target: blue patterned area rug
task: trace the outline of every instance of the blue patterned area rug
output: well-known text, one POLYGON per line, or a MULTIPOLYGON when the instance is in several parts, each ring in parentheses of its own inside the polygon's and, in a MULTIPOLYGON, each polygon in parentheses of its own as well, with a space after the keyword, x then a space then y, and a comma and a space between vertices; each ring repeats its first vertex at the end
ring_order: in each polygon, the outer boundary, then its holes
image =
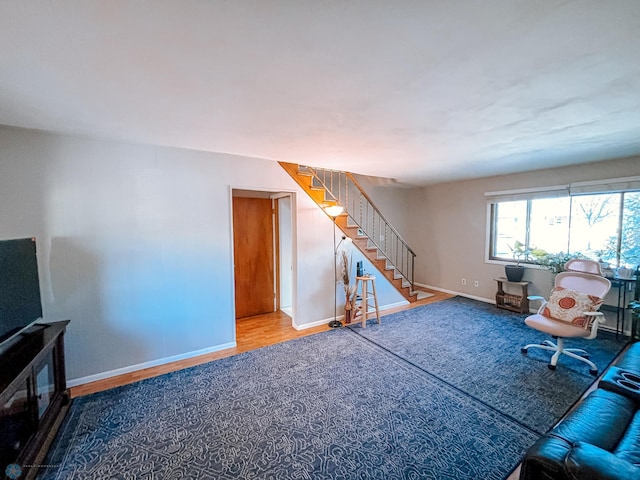
MULTIPOLYGON (((552 353, 539 349, 530 349, 526 356, 519 349, 526 344, 537 343, 551 338, 547 335, 530 328, 523 322, 526 316, 497 308, 493 305, 461 297, 453 298, 385 316, 380 326, 370 319, 366 329, 353 325, 352 330, 432 375, 541 434, 550 429, 582 395, 595 380, 586 364, 562 355, 555 371, 547 368, 552 353)), ((612 334, 601 331, 595 340, 567 339, 565 345, 571 348, 584 348, 589 354, 601 373, 625 346, 624 342, 617 342, 612 334)))
MULTIPOLYGON (((348 329, 338 329, 275 345, 81 398, 75 399, 45 462, 53 466, 41 472, 39 479, 325 479, 416 479, 502 479, 509 474, 538 435, 520 423, 348 329)), ((457 351, 472 343, 484 344, 487 338, 458 331, 456 348, 447 340, 426 342, 423 347, 436 349, 435 356, 457 364, 457 351)), ((381 329, 404 331, 405 338, 414 338, 415 330, 406 330, 401 319, 385 317, 381 329)), ((493 368, 502 372, 509 366, 500 354, 489 367, 478 364, 477 370, 493 368)), ((417 327, 434 340, 437 332, 422 323, 417 327)), ((525 358, 531 365, 530 371, 543 370, 544 364, 525 358)), ((497 318, 492 328, 503 331, 502 318, 497 318)), ((453 330, 447 316, 439 320, 453 330)), ((365 331, 376 334, 380 328, 373 327, 365 331)), ((449 313, 458 308, 449 302, 449 313)), ((496 372, 499 378, 512 380, 496 372)))

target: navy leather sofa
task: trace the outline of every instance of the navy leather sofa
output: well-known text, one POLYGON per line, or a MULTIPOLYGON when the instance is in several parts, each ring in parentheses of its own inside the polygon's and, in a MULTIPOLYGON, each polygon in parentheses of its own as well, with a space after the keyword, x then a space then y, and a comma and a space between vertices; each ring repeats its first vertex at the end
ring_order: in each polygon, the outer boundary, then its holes
POLYGON ((520 480, 640 480, 640 343, 634 343, 624 353, 615 365, 608 368, 594 391, 585 398, 555 427, 536 442, 526 453, 520 472, 520 480))

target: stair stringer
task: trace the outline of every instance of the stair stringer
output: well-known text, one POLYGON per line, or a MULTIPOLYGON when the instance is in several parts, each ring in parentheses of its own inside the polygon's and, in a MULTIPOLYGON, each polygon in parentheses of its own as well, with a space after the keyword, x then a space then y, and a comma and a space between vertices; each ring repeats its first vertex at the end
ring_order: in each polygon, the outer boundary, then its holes
MULTIPOLYGON (((404 298, 411 303, 417 301, 417 292, 413 291, 410 284, 403 276, 398 274, 396 268, 389 264, 385 257, 379 255, 379 249, 373 245, 372 239, 367 236, 360 236, 360 227, 354 222, 349 222, 350 218, 345 212, 335 218, 336 227, 340 229, 346 236, 350 238, 355 246, 404 298)), ((336 199, 328 198, 326 189, 313 185, 313 174, 301 172, 298 165, 284 162, 279 162, 282 167, 323 211, 328 206, 340 204, 336 199)))

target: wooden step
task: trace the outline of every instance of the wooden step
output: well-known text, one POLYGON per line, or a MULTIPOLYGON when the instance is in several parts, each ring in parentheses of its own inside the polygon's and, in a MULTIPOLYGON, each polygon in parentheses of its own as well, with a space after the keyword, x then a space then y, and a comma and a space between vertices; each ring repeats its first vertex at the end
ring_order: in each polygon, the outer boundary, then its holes
MULTIPOLYGON (((410 284, 405 286, 406 280, 402 277, 397 275, 396 269, 387 264, 387 259, 383 257, 378 257, 378 248, 368 244, 370 241, 368 237, 358 236, 359 227, 356 225, 349 225, 349 218, 347 214, 343 213, 335 218, 335 224, 344 234, 353 240, 353 244, 369 259, 374 266, 394 287, 407 300, 412 303, 417 301, 417 293, 410 291, 410 284)), ((313 176, 310 171, 305 171, 305 167, 290 163, 284 162, 278 162, 282 167, 293 179, 314 201, 320 208, 324 208, 330 205, 335 205, 335 201, 328 201, 325 196, 325 191, 323 188, 313 185, 313 176)))

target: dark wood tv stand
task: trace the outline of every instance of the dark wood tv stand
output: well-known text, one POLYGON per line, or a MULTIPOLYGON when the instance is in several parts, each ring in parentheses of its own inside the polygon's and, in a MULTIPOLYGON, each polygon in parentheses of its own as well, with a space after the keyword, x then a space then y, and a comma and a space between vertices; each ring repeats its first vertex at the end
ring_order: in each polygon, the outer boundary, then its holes
POLYGON ((42 461, 46 444, 50 442, 65 413, 69 398, 66 382, 64 356, 64 333, 69 320, 59 322, 34 325, 0 348, 0 478, 5 478, 5 472, 8 465, 17 465, 22 471, 20 479, 33 479, 38 471, 38 462, 42 461))

